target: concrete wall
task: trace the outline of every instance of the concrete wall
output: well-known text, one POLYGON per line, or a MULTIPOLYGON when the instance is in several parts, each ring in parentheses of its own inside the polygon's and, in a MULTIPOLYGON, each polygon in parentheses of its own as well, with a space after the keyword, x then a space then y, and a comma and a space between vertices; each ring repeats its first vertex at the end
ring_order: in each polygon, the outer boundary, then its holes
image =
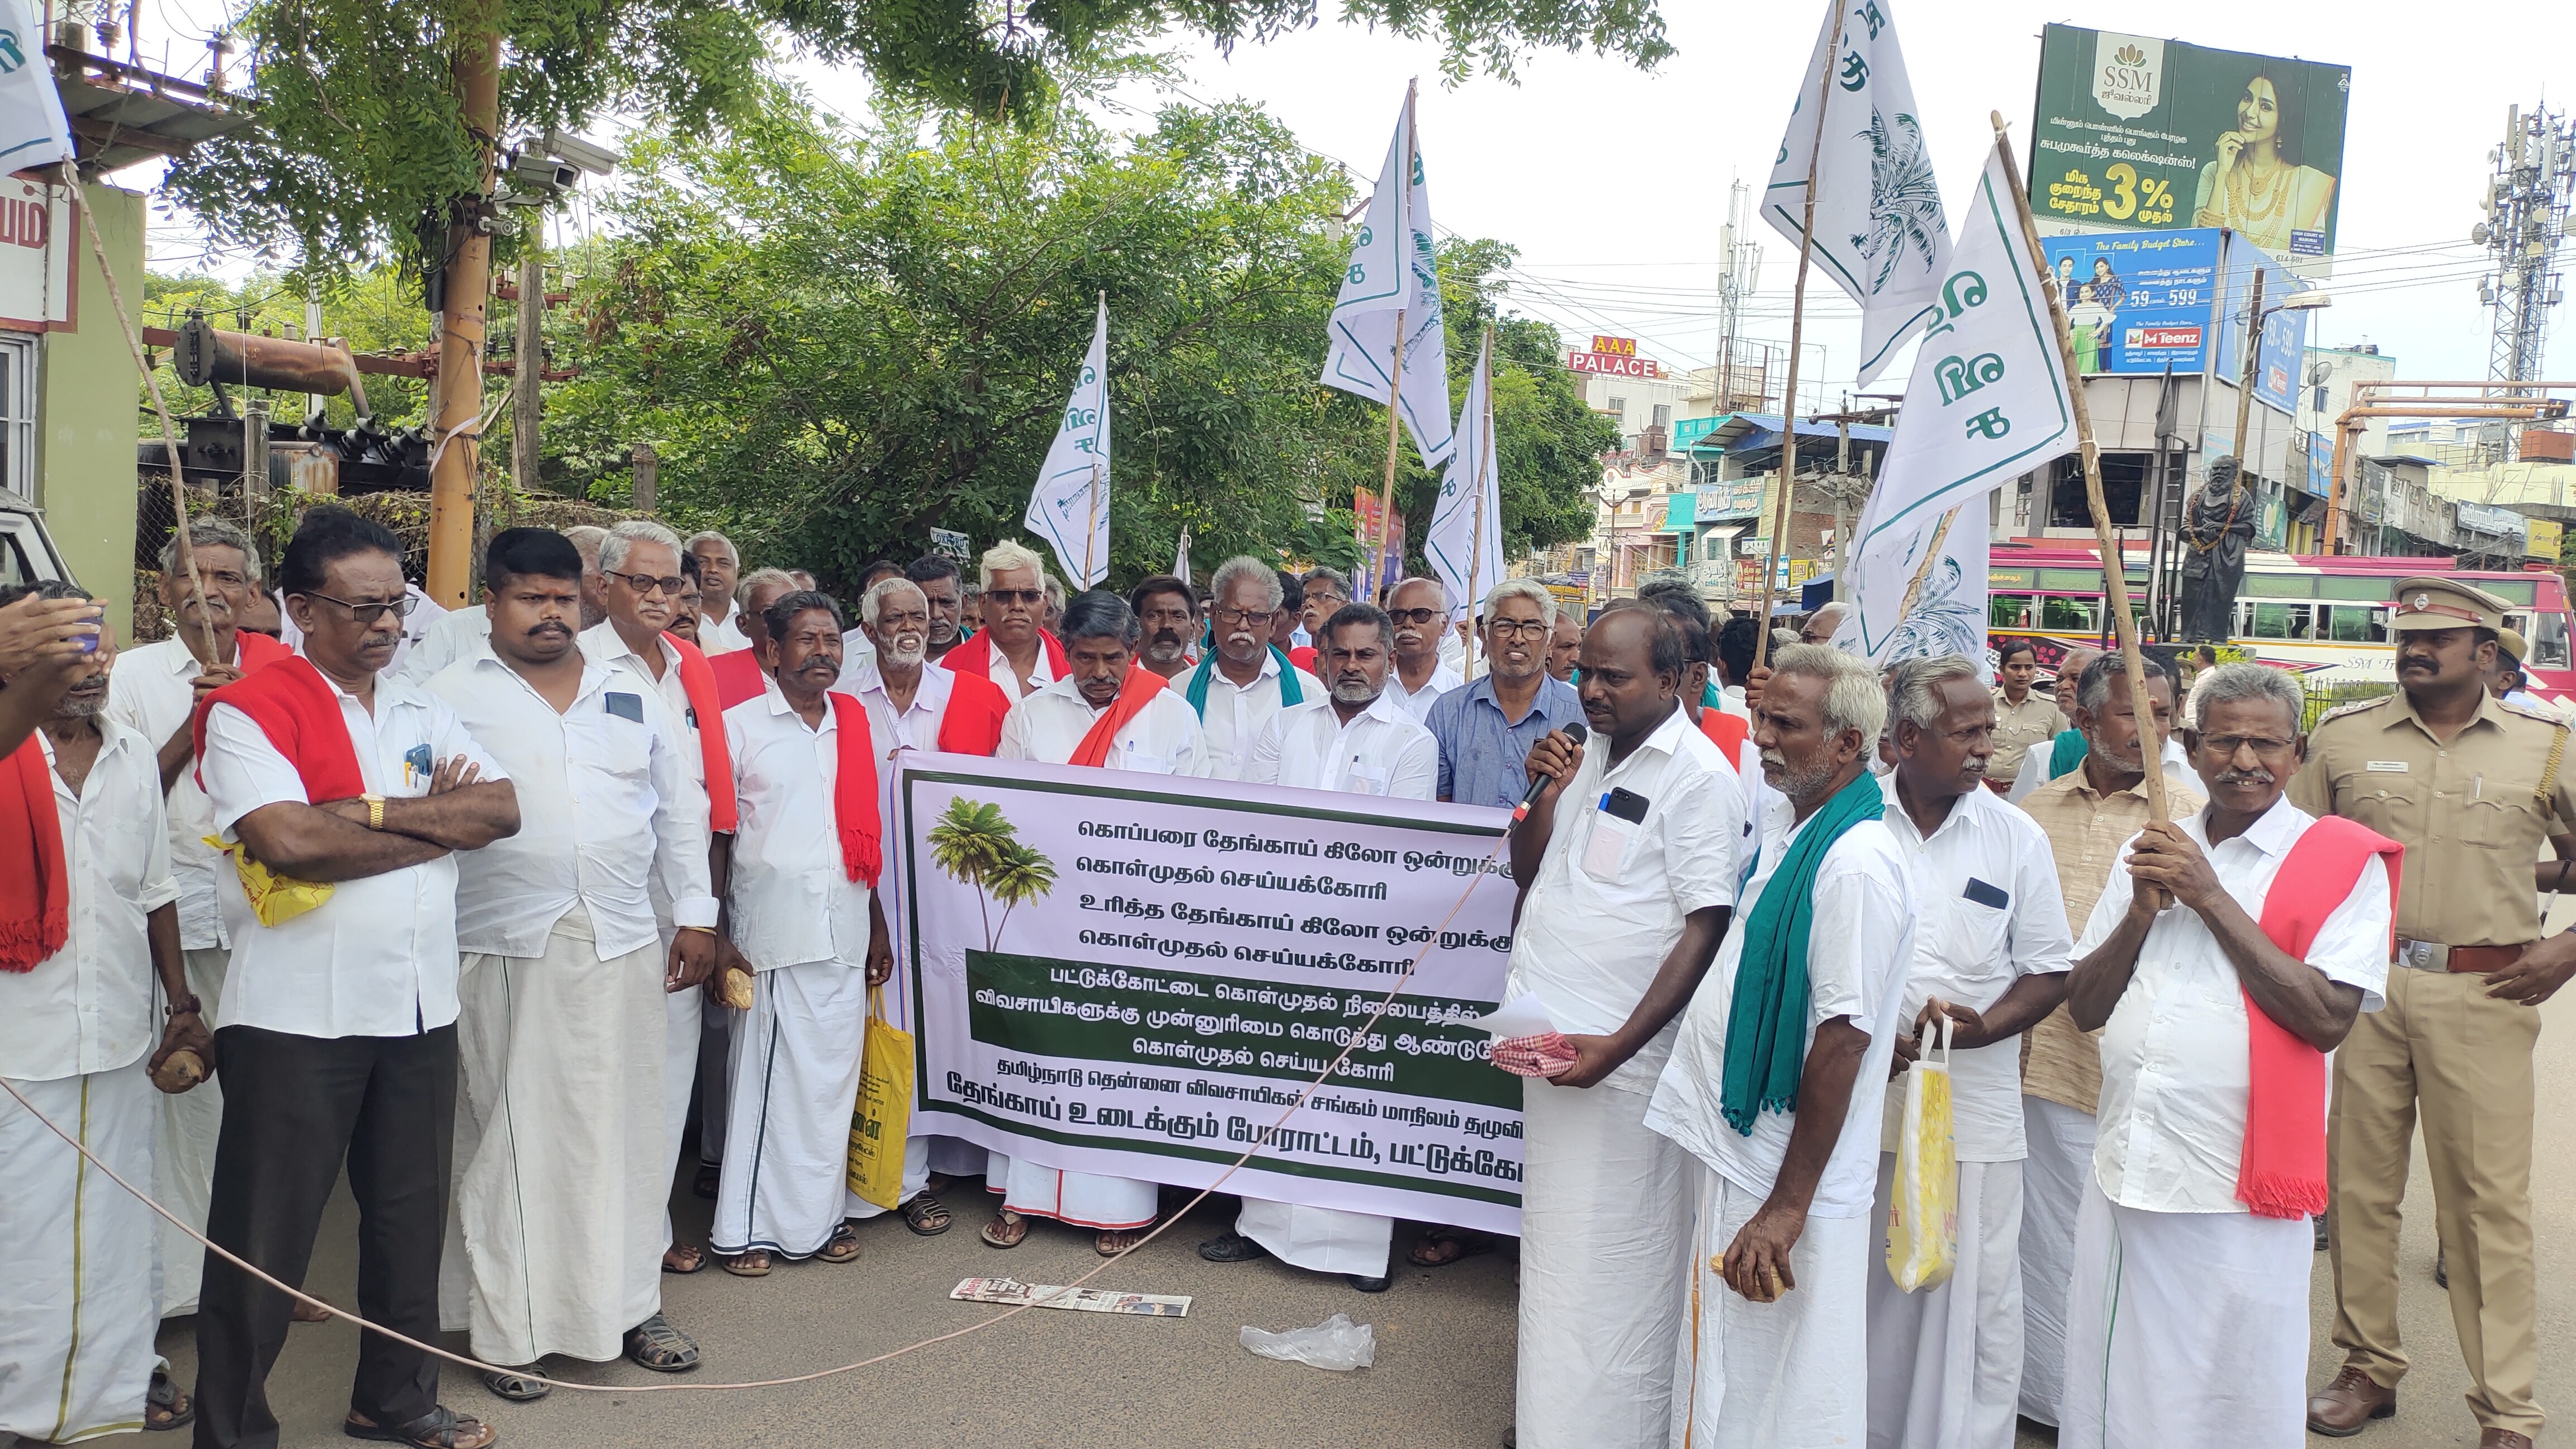
MULTIPOLYGON (((56 243, 74 246, 78 329, 45 333, 39 370, 36 488, 46 523, 74 578, 106 602, 111 622, 131 618, 137 503, 137 379, 130 351, 83 226, 73 226, 56 243)), ((94 182, 86 190, 129 309, 141 305, 144 267, 145 196, 94 182)))

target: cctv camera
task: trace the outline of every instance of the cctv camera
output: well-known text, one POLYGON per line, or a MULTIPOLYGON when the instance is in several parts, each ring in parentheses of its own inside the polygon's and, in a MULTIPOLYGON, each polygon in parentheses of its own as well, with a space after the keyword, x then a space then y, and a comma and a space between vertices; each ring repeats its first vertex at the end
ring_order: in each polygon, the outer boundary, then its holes
POLYGON ((567 134, 555 128, 549 128, 540 143, 545 151, 570 163, 581 170, 601 175, 611 174, 622 157, 619 153, 581 137, 567 134))

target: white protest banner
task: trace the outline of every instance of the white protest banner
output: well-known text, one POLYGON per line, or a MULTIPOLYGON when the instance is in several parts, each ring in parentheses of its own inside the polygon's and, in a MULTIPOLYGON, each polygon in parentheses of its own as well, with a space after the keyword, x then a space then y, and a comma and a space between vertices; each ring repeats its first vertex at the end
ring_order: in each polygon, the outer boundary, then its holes
POLYGON ((1982 662, 1987 654, 1989 535, 1986 504, 1981 497, 1947 513, 1933 516, 1898 547, 1883 547, 1856 562, 1852 596, 1853 604, 1832 641, 1835 647, 1865 657, 1881 670, 1900 661, 1957 653, 1982 662))
POLYGON ((1439 497, 1424 543, 1425 557, 1447 592, 1451 621, 1470 616, 1504 574, 1498 468, 1491 437, 1491 337, 1487 335, 1460 412, 1456 430, 1457 448, 1445 472, 1439 497))
POLYGON ((1498 1004, 1505 974, 1514 888, 1493 848, 1508 817, 1498 810, 905 751, 896 784, 897 873, 888 883, 905 919, 897 975, 907 977, 918 1050, 913 1131, 957 1136, 1050 1167, 1204 1188, 1250 1147, 1334 1058, 1420 950, 1423 964, 1347 1062, 1225 1187, 1252 1197, 1517 1233, 1522 1084, 1487 1063, 1491 1040, 1468 1022, 1498 1004))
POLYGON ((41 7, 24 0, 0 0, 0 170, 13 172, 53 165, 75 154, 65 115, 44 51, 47 41, 41 22, 41 7))
POLYGON ((1864 387, 1876 378, 1906 339, 1937 317, 1936 294, 1949 260, 1950 236, 1893 21, 1893 0, 1831 0, 1763 198, 1763 215, 1794 243, 1800 238, 1807 198, 1809 157, 1816 159, 1813 259, 1863 310, 1863 334, 1857 381, 1864 387), (1837 4, 1845 6, 1839 54, 1832 49, 1837 4), (1816 143, 1820 112, 1824 129, 1821 148, 1816 143))
POLYGON ((1902 597, 1869 599, 1870 580, 1911 579, 1911 571, 1884 555, 1904 555, 1943 514, 1961 508, 1982 518, 1987 494, 2004 482, 2077 450, 2078 436, 2043 282, 2022 240, 2001 148, 1990 153, 1936 301, 1942 314, 1925 332, 1880 475, 1855 530, 1854 575, 1864 654, 1878 658, 1888 631, 1898 628, 1906 612, 1902 597))
POLYGON ((1092 588, 1106 578, 1110 563, 1109 473, 1111 457, 1110 414, 1106 373, 1106 294, 1100 300, 1094 335, 1033 490, 1023 525, 1050 544, 1064 569, 1080 588, 1092 588))
POLYGON ((1404 327, 1401 412, 1426 468, 1438 468, 1455 447, 1446 377, 1445 327, 1436 270, 1433 228, 1409 89, 1374 195, 1355 235, 1342 287, 1328 326, 1328 351, 1321 382, 1380 403, 1389 403, 1398 317, 1404 327))

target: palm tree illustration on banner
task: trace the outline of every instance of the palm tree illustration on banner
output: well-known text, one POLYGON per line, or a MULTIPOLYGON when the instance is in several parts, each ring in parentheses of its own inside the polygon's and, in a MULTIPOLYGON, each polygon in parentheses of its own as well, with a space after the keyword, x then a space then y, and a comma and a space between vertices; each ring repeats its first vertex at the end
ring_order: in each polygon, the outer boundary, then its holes
POLYGON ((1049 894, 1057 876, 1050 859, 1018 841, 1015 828, 1003 815, 997 804, 954 798, 927 836, 935 866, 951 879, 976 887, 988 951, 996 949, 1000 928, 992 919, 990 905, 997 899, 1004 905, 1003 926, 1015 905, 1049 894))

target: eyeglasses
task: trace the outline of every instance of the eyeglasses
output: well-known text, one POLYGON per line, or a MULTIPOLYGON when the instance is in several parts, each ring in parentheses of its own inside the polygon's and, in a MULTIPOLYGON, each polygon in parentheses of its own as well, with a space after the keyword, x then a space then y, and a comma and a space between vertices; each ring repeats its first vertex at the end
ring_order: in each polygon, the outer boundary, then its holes
POLYGON ((1045 598, 1044 588, 1022 589, 996 589, 986 589, 981 597, 989 603, 1004 604, 1015 602, 1031 606, 1039 605, 1045 598))
POLYGON ((1416 608, 1412 609, 1391 609, 1387 611, 1390 621, 1399 624, 1425 625, 1444 616, 1446 610, 1434 608, 1416 608))
POLYGON ((1271 619, 1276 611, 1268 610, 1247 610, 1227 608, 1221 608, 1215 611, 1215 618, 1222 624, 1235 627, 1247 627, 1258 626, 1271 619))
POLYGON ((1488 624, 1488 632, 1498 639, 1535 639, 1547 636, 1553 628, 1550 624, 1536 620, 1520 621, 1497 619, 1488 624))
POLYGON ((307 592, 304 596, 333 604, 349 612, 353 621, 362 626, 371 626, 390 612, 396 619, 407 618, 417 603, 416 597, 408 593, 388 602, 353 603, 316 592, 307 592))
POLYGON ((2202 736, 2201 741, 2202 748, 2209 751, 2217 758, 2232 759, 2242 750, 2249 748, 2259 757, 2281 757, 2293 749, 2296 741, 2276 738, 2245 736, 2202 736))
POLYGON ((683 576, 656 576, 625 573, 612 570, 602 570, 605 577, 622 580, 640 594, 662 593, 675 597, 680 596, 686 583, 683 576))

